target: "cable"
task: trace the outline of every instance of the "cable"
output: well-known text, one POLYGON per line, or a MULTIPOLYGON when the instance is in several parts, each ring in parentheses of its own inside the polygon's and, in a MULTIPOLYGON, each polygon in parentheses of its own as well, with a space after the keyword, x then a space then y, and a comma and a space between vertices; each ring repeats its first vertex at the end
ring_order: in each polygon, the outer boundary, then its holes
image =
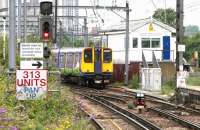
POLYGON ((122 16, 113 10, 110 10, 118 16, 125 20, 126 18, 122 16))
POLYGON ((157 7, 154 1, 152 0, 151 1, 152 3, 156 10, 157 10, 157 7))

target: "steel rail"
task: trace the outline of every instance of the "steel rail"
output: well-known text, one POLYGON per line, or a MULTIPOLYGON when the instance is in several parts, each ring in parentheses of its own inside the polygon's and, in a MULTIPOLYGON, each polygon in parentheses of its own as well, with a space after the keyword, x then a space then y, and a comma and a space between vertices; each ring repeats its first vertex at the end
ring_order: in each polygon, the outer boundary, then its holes
MULTIPOLYGON (((105 130, 105 128, 94 118, 90 118, 90 123, 91 121, 92 125, 94 125, 97 130, 105 130)), ((85 115, 89 117, 90 117, 90 114, 86 111, 83 109, 81 109, 82 113, 83 111, 85 115)))
MULTIPOLYGON (((189 112, 195 113, 200 115, 200 111, 185 107, 186 106, 182 106, 171 103, 164 99, 150 95, 146 94, 145 95, 146 98, 147 96, 146 100, 154 102, 160 103, 164 105, 170 106, 175 108, 179 108, 185 110, 189 112)), ((136 95, 136 92, 128 91, 126 91, 126 93, 136 95)))
POLYGON ((137 115, 126 110, 121 108, 116 105, 115 105, 109 101, 103 98, 98 97, 94 96, 93 96, 94 98, 104 103, 120 112, 135 120, 139 121, 140 124, 143 124, 141 125, 149 129, 150 130, 160 130, 162 129, 158 127, 158 126, 147 120, 142 118, 142 117, 137 116, 137 115))
POLYGON ((134 126, 140 127, 140 129, 147 130, 161 130, 161 128, 160 128, 154 124, 134 114, 129 112, 128 111, 121 108, 115 105, 108 101, 103 98, 101 98, 97 96, 91 94, 87 95, 89 94, 85 94, 78 92, 76 92, 76 93, 81 95, 97 103, 102 105, 108 109, 118 114, 123 118, 133 125, 134 126))
MULTIPOLYGON (((107 104, 103 102, 99 100, 101 99, 98 99, 94 96, 89 95, 91 96, 89 96, 81 93, 77 93, 87 98, 92 101, 102 105, 103 106, 108 109, 114 112, 115 113, 116 113, 122 117, 122 118, 126 120, 134 126, 139 127, 139 129, 144 130, 152 130, 150 129, 147 127, 146 127, 135 119, 126 114, 123 113, 117 110, 108 104, 107 104)), ((160 129, 151 129, 154 130, 162 130, 160 129)))
POLYGON ((168 112, 164 110, 162 110, 158 108, 147 108, 150 110, 163 115, 164 116, 168 118, 170 118, 174 120, 178 123, 181 124, 181 125, 186 127, 189 128, 196 130, 200 130, 200 125, 197 124, 187 120, 183 119, 172 113, 168 112))

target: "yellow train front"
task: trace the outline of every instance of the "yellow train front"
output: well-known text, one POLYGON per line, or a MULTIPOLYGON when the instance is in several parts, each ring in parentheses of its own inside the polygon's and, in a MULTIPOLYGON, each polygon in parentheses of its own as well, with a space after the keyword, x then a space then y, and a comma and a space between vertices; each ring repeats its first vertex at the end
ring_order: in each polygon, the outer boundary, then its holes
POLYGON ((109 84, 111 81, 113 70, 112 54, 112 50, 110 48, 94 47, 87 47, 89 48, 84 48, 82 52, 81 61, 80 72, 81 70, 81 82, 86 86, 91 86, 95 85, 95 87, 105 87, 105 85, 109 84))

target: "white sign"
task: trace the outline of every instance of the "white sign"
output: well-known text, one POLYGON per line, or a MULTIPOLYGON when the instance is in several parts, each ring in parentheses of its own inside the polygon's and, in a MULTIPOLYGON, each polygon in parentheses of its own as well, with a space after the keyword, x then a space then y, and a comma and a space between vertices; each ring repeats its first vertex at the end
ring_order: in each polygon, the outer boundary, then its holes
POLYGON ((21 43, 20 46, 20 58, 43 58, 43 43, 21 43))
POLYGON ((43 61, 41 60, 37 60, 25 61, 21 60, 20 63, 20 69, 43 69, 43 61))
POLYGON ((181 71, 177 72, 177 88, 181 87, 182 88, 186 88, 186 83, 187 71, 181 71))
POLYGON ((185 52, 185 45, 178 45, 178 51, 181 52, 185 52))
POLYGON ((16 96, 18 100, 30 100, 41 99, 46 98, 46 95, 48 90, 47 85, 48 85, 47 76, 48 71, 46 70, 17 70, 16 75, 16 96))

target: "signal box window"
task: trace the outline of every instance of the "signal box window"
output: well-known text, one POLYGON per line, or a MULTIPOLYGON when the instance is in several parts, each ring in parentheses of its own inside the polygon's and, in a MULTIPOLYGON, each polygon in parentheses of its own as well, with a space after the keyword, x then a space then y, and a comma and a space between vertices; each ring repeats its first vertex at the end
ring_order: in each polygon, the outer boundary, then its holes
POLYGON ((84 52, 84 62, 87 63, 92 63, 92 49, 85 49, 84 52))
POLYGON ((134 48, 138 48, 138 38, 133 38, 133 45, 132 43, 133 47, 134 48))
POLYGON ((160 46, 160 38, 152 38, 152 48, 159 48, 160 46))
POLYGON ((142 38, 142 48, 150 48, 150 38, 142 38))
POLYGON ((104 49, 104 56, 103 60, 104 58, 104 63, 110 63, 112 60, 112 51, 109 49, 104 49))

